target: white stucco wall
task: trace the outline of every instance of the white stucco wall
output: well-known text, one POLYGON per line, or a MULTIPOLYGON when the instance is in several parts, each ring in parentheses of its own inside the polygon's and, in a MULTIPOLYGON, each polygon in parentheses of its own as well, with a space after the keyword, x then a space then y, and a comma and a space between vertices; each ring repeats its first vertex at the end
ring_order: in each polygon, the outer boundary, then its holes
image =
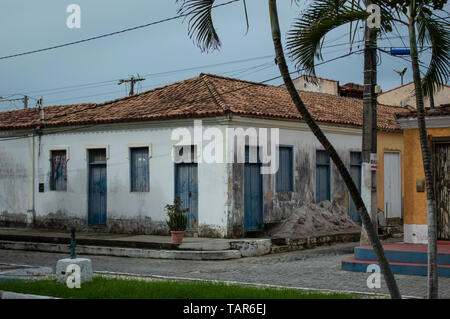
POLYGON ((18 226, 24 226, 30 218, 28 215, 31 181, 30 142, 29 138, 6 138, 0 141, 0 222, 5 221, 10 222, 5 225, 18 226))
MULTIPOLYGON (((79 220, 78 224, 87 223, 88 199, 88 171, 87 148, 107 148, 107 224, 114 221, 116 228, 126 231, 131 227, 138 227, 145 231, 160 230, 161 226, 165 226, 166 214, 164 210, 165 204, 172 203, 174 196, 174 164, 171 158, 171 149, 176 142, 171 140, 172 129, 177 128, 176 124, 172 123, 168 126, 156 125, 146 127, 134 128, 123 125, 119 128, 111 125, 104 130, 88 131, 77 130, 54 134, 44 134, 41 138, 35 137, 36 170, 35 187, 35 214, 40 226, 51 227, 68 219, 79 220), (130 172, 129 147, 143 146, 151 145, 149 167, 150 181, 149 192, 130 192, 130 172), (67 169, 67 191, 50 191, 50 151, 66 149, 68 158, 67 169), (38 192, 39 183, 45 183, 45 192, 38 192), (144 222, 152 224, 145 229, 144 222)), ((8 177, 0 176, 0 212, 27 213, 28 184, 30 159, 25 153, 28 149, 27 138, 16 141, 1 142, 0 157, 4 168, 1 172, 15 171, 8 177)), ((226 164, 214 164, 198 163, 198 220, 200 226, 206 224, 224 233, 226 226, 225 208, 226 194, 226 164)), ((187 125, 185 120, 180 126, 187 125)), ((189 129, 193 132, 191 123, 189 129)))

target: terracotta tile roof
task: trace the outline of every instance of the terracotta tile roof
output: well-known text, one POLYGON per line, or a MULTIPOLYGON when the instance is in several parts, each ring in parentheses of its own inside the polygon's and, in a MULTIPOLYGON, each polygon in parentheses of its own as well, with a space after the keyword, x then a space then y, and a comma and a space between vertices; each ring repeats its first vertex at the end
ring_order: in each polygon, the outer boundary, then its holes
MULTIPOLYGON (((207 74, 201 74, 196 77, 138 94, 98 104, 91 103, 45 107, 45 120, 41 126, 45 127, 141 121, 177 118, 216 116, 231 112, 237 115, 268 118, 296 120, 301 120, 301 116, 292 102, 286 89, 262 84, 207 74)), ((362 100, 319 93, 307 92, 300 92, 301 98, 313 116, 318 122, 355 127, 362 127, 362 100)), ((0 112, 0 130, 6 130, 35 127, 40 124, 39 110, 35 108, 21 110, 0 112)), ((378 105, 378 125, 381 130, 400 130, 394 115, 406 109, 398 107, 378 105)))
MULTIPOLYGON (((425 115, 426 117, 437 116, 450 116, 450 104, 446 104, 435 107, 434 109, 428 108, 427 107, 425 111, 425 115)), ((396 115, 397 118, 409 118, 407 117, 416 118, 417 116, 417 109, 413 109, 408 112, 404 112, 396 115)))

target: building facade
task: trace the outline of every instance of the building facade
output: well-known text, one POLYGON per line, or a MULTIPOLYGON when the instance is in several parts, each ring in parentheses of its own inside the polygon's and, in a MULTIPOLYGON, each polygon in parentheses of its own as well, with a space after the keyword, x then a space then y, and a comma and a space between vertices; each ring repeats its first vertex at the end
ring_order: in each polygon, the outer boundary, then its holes
MULTIPOLYGON (((0 113, 0 225, 5 226, 30 226, 65 230, 73 226, 81 230, 144 234, 167 234, 165 206, 178 197, 189 211, 188 231, 206 237, 241 237, 250 232, 261 231, 267 225, 278 222, 290 215, 296 207, 308 202, 335 201, 348 208, 350 216, 358 217, 342 179, 320 144, 303 121, 285 89, 211 75, 202 74, 198 77, 136 95, 104 103, 57 106, 0 113), (257 157, 255 161, 249 159, 251 149, 260 146, 251 135, 252 130, 259 133, 266 129, 277 129, 277 139, 272 139, 279 167, 277 171, 261 174, 266 163, 257 157), (208 161, 203 154, 213 152, 216 160, 208 161), (183 132, 194 138, 189 140, 179 139, 183 132), (234 160, 239 151, 244 155, 244 161, 234 160), (234 154, 229 158, 230 150, 236 143, 234 154), (200 133, 195 124, 201 121, 200 133), (237 144, 238 138, 245 142, 237 144)), ((302 91, 302 99, 353 174, 360 185, 362 104, 359 100, 302 91)), ((380 105, 379 128, 384 132, 395 132, 399 129, 394 116, 398 109, 380 105)))

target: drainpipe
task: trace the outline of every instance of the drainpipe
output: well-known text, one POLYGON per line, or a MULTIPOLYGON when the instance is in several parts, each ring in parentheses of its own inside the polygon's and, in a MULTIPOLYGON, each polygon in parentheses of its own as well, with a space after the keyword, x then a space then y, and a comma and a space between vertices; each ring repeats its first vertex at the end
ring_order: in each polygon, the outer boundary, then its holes
POLYGON ((29 154, 29 167, 30 171, 29 178, 29 198, 28 207, 27 222, 28 226, 33 227, 35 224, 35 140, 34 133, 28 134, 29 154))

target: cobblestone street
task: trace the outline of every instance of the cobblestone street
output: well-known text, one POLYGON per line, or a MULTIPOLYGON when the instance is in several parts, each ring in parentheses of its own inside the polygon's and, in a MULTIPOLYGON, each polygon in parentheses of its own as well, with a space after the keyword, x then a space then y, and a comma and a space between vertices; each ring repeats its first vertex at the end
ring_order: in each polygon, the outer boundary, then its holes
MULTIPOLYGON (((350 291, 380 293, 388 293, 384 280, 382 280, 380 289, 369 289, 366 285, 368 274, 362 273, 354 273, 341 270, 340 263, 343 257, 350 256, 354 244, 339 244, 331 246, 301 251, 267 255, 262 257, 246 258, 224 261, 200 261, 147 259, 95 256, 90 256, 93 262, 94 271, 105 271, 202 279, 278 285, 296 287, 350 291)), ((67 255, 36 252, 5 250, 0 250, 0 263, 23 264, 37 266, 49 266, 54 268, 58 259, 67 257, 67 255)), ((427 277, 421 276, 395 275, 403 296, 426 297, 427 277)), ((450 298, 450 278, 440 277, 439 282, 440 297, 450 298)))

